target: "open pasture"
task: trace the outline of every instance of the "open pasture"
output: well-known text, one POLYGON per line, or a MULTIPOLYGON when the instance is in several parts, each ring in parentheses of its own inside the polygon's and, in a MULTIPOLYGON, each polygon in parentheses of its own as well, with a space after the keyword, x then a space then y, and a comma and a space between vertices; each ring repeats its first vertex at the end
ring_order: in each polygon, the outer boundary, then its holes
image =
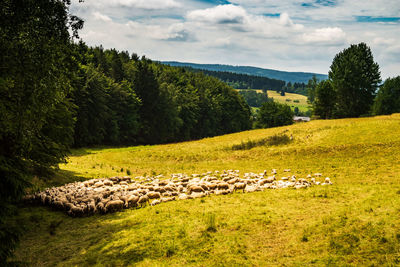
POLYGON ((267 93, 268 93, 268 97, 274 98, 274 101, 280 103, 289 105, 292 109, 293 111, 294 107, 298 107, 300 112, 305 112, 309 110, 310 106, 307 102, 307 97, 299 94, 291 93, 285 93, 285 96, 281 96, 280 93, 276 92, 277 91, 268 90, 267 93))
POLYGON ((391 266, 400 264, 400 134, 400 114, 395 115, 369 118, 318 121, 277 128, 254 130, 195 141, 173 144, 117 148, 82 149, 73 151, 66 164, 60 165, 63 180, 53 180, 52 185, 74 180, 128 175, 132 176, 169 175, 175 173, 202 173, 214 170, 239 169, 241 173, 277 169, 277 176, 286 176, 283 169, 290 169, 301 177, 317 171, 330 178, 335 183, 330 186, 312 187, 301 190, 290 189, 268 190, 246 194, 238 192, 226 195, 213 195, 208 197, 167 202, 156 206, 139 209, 125 209, 121 212, 78 218, 71 218, 62 212, 36 206, 21 207, 18 220, 27 228, 16 254, 16 260, 43 266, 99 265, 178 266, 186 265, 199 266, 222 265, 226 266, 249 265, 323 266, 327 265, 370 266, 391 266), (270 137, 282 135, 293 136, 291 142, 262 143, 257 141, 270 137), (253 144, 240 149, 232 149, 242 144, 253 144))

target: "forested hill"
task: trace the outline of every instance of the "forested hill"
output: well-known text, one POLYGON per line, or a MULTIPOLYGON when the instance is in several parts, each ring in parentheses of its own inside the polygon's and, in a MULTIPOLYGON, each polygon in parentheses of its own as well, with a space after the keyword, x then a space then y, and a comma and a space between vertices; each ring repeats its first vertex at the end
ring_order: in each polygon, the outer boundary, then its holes
POLYGON ((202 72, 209 76, 215 77, 223 81, 234 88, 239 89, 256 89, 271 90, 280 91, 286 84, 286 82, 282 80, 272 79, 266 77, 243 74, 231 72, 219 71, 212 71, 208 70, 196 69, 190 67, 186 67, 186 69, 195 72, 202 72))
POLYGON ((307 83, 312 77, 314 75, 320 80, 324 80, 328 78, 328 76, 323 74, 310 73, 302 72, 290 72, 274 70, 248 66, 234 66, 230 65, 210 64, 203 64, 189 63, 170 61, 165 61, 161 63, 172 66, 189 67, 197 69, 201 69, 205 70, 214 71, 230 72, 251 75, 266 77, 273 79, 282 80, 286 82, 297 83, 307 83))

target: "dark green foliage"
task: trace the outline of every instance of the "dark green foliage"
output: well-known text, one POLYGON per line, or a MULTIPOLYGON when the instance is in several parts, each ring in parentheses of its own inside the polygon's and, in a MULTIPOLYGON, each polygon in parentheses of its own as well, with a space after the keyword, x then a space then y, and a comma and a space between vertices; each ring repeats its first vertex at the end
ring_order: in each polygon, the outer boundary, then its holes
POLYGON ((91 48, 86 47, 82 42, 75 47, 81 56, 82 66, 74 82, 73 102, 76 106, 75 146, 102 145, 126 145, 163 143, 194 139, 250 129, 250 109, 241 96, 235 91, 224 83, 212 77, 199 73, 189 72, 183 69, 171 67, 156 63, 144 57, 140 59, 135 56, 131 60, 127 52, 119 52, 115 50, 105 50, 101 47, 91 48))
POLYGON ((0 6, 1 25, 0 30, 0 49, 1 53, 0 72, 0 204, 0 265, 4 267, 6 259, 11 253, 16 244, 18 237, 18 228, 5 223, 13 208, 12 205, 20 199, 32 176, 46 173, 64 158, 72 141, 73 123, 73 106, 68 98, 71 88, 71 79, 77 66, 73 56, 73 50, 69 30, 76 38, 78 29, 82 28, 83 22, 75 16, 70 15, 68 11, 69 1, 27 0, 4 0, 0 6))
POLYGON ((319 81, 315 75, 308 81, 307 88, 307 92, 308 102, 312 104, 314 102, 316 89, 319 82, 319 81))
POLYGON ((299 83, 305 83, 315 75, 318 79, 323 80, 328 78, 327 75, 321 74, 308 73, 300 72, 291 72, 279 71, 270 69, 266 69, 248 66, 234 66, 230 65, 210 64, 196 64, 192 63, 170 62, 162 62, 171 66, 185 67, 189 67, 197 69, 207 70, 221 72, 229 72, 257 76, 266 77, 279 80, 282 80, 286 82, 299 83))
POLYGON ((75 128, 75 146, 93 145, 100 144, 131 144, 135 142, 135 138, 138 131, 138 115, 139 101, 134 92, 130 83, 124 81, 115 84, 114 80, 106 76, 97 69, 90 65, 88 66, 83 66, 81 72, 81 86, 77 86, 74 92, 74 101, 77 108, 77 112, 75 128))
POLYGON ((261 105, 265 102, 270 101, 267 94, 265 93, 258 93, 257 91, 253 90, 241 90, 240 89, 239 94, 243 96, 247 104, 252 107, 261 107, 261 105))
POLYGON ((396 113, 400 113, 400 76, 393 78, 388 78, 381 87, 378 93, 374 103, 373 110, 373 115, 379 115, 396 113))
POLYGON ((231 72, 220 71, 200 70, 195 69, 191 68, 187 68, 188 70, 196 72, 202 72, 207 75, 218 78, 234 88, 239 89, 246 89, 244 88, 252 89, 275 90, 280 89, 284 84, 285 86, 285 81, 280 80, 272 79, 265 77, 250 75, 231 72))
POLYGON ((374 62, 373 56, 369 47, 364 42, 356 45, 352 45, 335 56, 335 57, 330 68, 329 77, 332 81, 332 84, 336 94, 336 101, 334 117, 358 117, 369 113, 379 84, 381 81, 380 73, 378 64, 374 62))
POLYGON ((316 115, 324 119, 332 118, 334 114, 335 110, 335 105, 337 96, 333 88, 332 83, 330 80, 324 80, 326 81, 321 81, 317 86, 315 92, 315 96, 313 104, 313 109, 314 115, 316 115))
POLYGON ((257 116, 256 127, 259 128, 267 128, 288 125, 293 124, 293 118, 294 114, 288 105, 281 104, 276 102, 271 101, 269 102, 265 102, 260 109, 257 116))

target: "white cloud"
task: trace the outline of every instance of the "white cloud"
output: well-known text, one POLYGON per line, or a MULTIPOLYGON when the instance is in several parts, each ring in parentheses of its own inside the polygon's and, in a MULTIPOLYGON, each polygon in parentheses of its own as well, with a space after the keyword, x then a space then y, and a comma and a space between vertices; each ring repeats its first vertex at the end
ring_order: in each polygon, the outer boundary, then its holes
POLYGON ((327 28, 323 28, 317 29, 310 33, 304 33, 302 37, 303 37, 303 40, 307 43, 319 44, 334 45, 341 45, 345 43, 346 41, 346 35, 344 31, 340 28, 336 27, 333 28, 329 27, 327 28))
POLYGON ((231 30, 234 32, 248 32, 263 38, 267 38, 271 37, 278 38, 289 34, 294 31, 298 31, 304 28, 302 24, 295 24, 291 19, 287 13, 282 13, 279 17, 275 18, 249 14, 243 7, 229 4, 230 5, 221 5, 211 8, 196 10, 189 12, 186 17, 190 21, 201 23, 204 23, 209 26, 213 26, 218 29, 222 28, 231 30))
POLYGON ((187 17, 189 20, 206 22, 218 24, 227 24, 231 23, 235 24, 238 23, 240 24, 244 22, 244 20, 248 18, 248 14, 242 7, 233 5, 218 5, 216 7, 192 11, 187 14, 187 17))
POLYGON ((174 23, 167 27, 163 27, 162 25, 149 25, 133 21, 129 21, 126 25, 130 28, 132 35, 149 38, 159 40, 166 40, 187 41, 189 38, 189 34, 185 28, 184 24, 180 23, 174 23))
POLYGON ((96 20, 100 20, 104 22, 111 22, 112 20, 111 18, 107 16, 102 14, 99 12, 95 12, 94 11, 93 16, 96 20))
POLYGON ((376 45, 381 45, 385 46, 392 45, 396 43, 396 40, 392 38, 386 39, 387 38, 377 37, 373 39, 373 44, 376 45))
POLYGON ((173 0, 109 0, 111 1, 106 1, 111 5, 120 5, 124 6, 131 7, 146 9, 159 9, 174 8, 179 7, 182 5, 181 4, 173 0))

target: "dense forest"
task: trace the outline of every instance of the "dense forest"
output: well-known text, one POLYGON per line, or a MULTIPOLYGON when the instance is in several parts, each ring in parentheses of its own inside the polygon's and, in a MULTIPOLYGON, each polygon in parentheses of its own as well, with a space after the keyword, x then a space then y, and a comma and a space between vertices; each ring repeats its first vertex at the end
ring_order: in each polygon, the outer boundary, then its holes
POLYGON ((283 94, 287 92, 290 93, 295 93, 307 96, 308 91, 305 83, 296 82, 292 83, 281 80, 273 79, 266 77, 223 71, 212 71, 204 69, 198 69, 190 67, 184 67, 186 70, 194 72, 202 72, 209 76, 216 77, 230 86, 236 89, 260 89, 265 92, 268 90, 273 90, 279 92, 283 94))
POLYGON ((250 129, 250 114, 249 107, 236 91, 217 79, 200 73, 189 72, 182 68, 171 67, 154 62, 144 57, 139 59, 135 53, 130 56, 128 52, 119 52, 113 49, 105 50, 101 47, 89 48, 83 43, 79 43, 76 47, 81 63, 71 100, 76 107, 76 120, 74 130, 74 146, 103 145, 101 144, 116 145, 150 144, 181 141, 200 138, 250 129))

